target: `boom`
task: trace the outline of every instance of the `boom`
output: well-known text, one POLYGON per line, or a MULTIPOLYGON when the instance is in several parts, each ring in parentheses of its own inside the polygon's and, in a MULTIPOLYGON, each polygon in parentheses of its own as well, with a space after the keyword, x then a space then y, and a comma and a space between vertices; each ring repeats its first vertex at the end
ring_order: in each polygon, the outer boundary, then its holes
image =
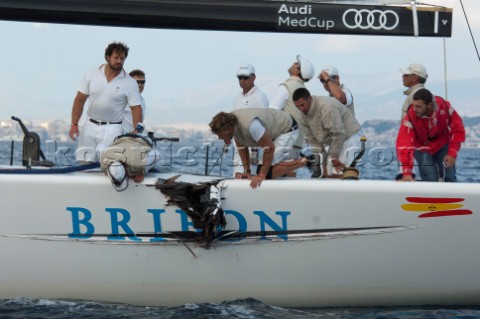
POLYGON ((307 33, 410 36, 450 37, 452 28, 452 9, 440 7, 417 7, 382 5, 335 4, 316 1, 227 0, 58 0, 0 0, 0 20, 24 21, 86 25, 137 27, 144 28, 184 29, 230 31, 288 32, 307 33))

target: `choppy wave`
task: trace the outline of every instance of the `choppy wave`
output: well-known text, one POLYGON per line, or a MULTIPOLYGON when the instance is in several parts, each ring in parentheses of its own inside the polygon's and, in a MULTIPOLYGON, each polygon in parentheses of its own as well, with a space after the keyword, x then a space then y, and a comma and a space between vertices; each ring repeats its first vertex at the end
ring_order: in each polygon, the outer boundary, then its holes
POLYGON ((44 299, 15 298, 17 299, 0 300, 0 318, 5 319, 68 319, 72 318, 79 319, 93 318, 104 319, 133 318, 152 319, 162 318, 167 319, 251 319, 298 319, 311 318, 316 319, 326 318, 391 319, 414 319, 423 318, 427 319, 462 318, 480 318, 480 307, 451 308, 447 307, 420 307, 416 308, 392 307, 328 308, 312 308, 302 309, 286 308, 271 306, 260 301, 250 298, 227 301, 217 304, 212 303, 188 304, 175 307, 151 307, 84 301, 54 300, 44 299))

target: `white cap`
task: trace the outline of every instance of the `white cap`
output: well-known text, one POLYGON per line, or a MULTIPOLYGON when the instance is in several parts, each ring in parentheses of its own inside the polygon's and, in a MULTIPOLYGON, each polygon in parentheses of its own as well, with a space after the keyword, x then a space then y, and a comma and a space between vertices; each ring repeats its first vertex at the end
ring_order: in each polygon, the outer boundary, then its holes
POLYGON ((119 192, 125 190, 128 186, 128 177, 126 173, 125 169, 122 163, 115 161, 108 166, 106 171, 109 178, 114 188, 119 192))
POLYGON ((241 76, 242 75, 247 76, 254 75, 255 73, 255 69, 252 64, 246 63, 240 66, 237 72, 237 76, 241 76))
POLYGON ((338 69, 333 66, 327 66, 326 68, 322 69, 321 73, 322 72, 326 72, 329 76, 337 76, 339 75, 338 70, 338 69))
POLYGON ((297 55, 297 60, 300 65, 300 70, 302 78, 306 81, 307 81, 313 78, 314 74, 314 68, 312 64, 307 60, 302 58, 301 55, 297 55))
POLYGON ((413 63, 414 64, 410 64, 406 69, 401 68, 400 71, 403 73, 401 74, 407 75, 414 74, 426 79, 428 76, 426 68, 421 64, 413 63))

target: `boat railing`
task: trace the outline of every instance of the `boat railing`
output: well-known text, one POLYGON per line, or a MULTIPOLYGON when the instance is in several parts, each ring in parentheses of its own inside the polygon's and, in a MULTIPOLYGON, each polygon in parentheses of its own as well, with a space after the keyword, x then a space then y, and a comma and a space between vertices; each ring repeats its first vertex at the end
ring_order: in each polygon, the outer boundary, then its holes
POLYGON ((219 174, 221 177, 222 173, 222 165, 224 156, 228 151, 228 145, 224 145, 221 152, 209 170, 209 162, 210 146, 208 145, 206 146, 205 167, 204 174, 205 176, 209 176, 217 165, 219 166, 219 174))
MULTIPOLYGON (((44 151, 40 152, 40 139, 36 133, 28 132, 33 143, 27 144, 29 141, 27 137, 23 141, 23 150, 33 145, 38 148, 29 153, 25 151, 19 154, 17 141, 12 139, 10 145, 10 152, 5 154, 7 157, 6 165, 14 166, 16 161, 20 159, 23 166, 30 170, 34 166, 39 166, 40 158, 52 164, 48 166, 54 168, 58 167, 73 166, 77 165, 75 159, 74 153, 75 149, 74 145, 70 145, 51 139, 45 140, 44 151)), ((216 175, 223 176, 228 169, 225 165, 225 155, 230 150, 224 147, 217 157, 219 147, 210 142, 204 143, 202 147, 195 147, 196 151, 196 157, 195 161, 197 166, 193 172, 197 174, 204 174, 205 176, 216 175)), ((191 166, 184 163, 187 160, 185 155, 180 152, 175 153, 175 148, 169 144, 172 143, 181 142, 179 137, 156 137, 152 133, 148 134, 153 142, 155 148, 161 150, 161 163, 159 162, 156 170, 160 172, 165 171, 165 166, 169 166, 180 172, 182 171, 182 166, 191 166), (171 149, 167 152, 165 149, 171 149)), ((184 145, 180 145, 179 148, 184 147, 184 145)))

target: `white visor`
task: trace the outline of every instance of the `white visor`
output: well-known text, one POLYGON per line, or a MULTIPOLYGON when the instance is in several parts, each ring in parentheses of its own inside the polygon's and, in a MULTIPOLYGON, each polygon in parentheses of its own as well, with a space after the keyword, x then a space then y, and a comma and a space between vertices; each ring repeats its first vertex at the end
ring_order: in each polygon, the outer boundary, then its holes
POLYGON ((125 190, 128 186, 128 177, 125 170, 124 166, 119 162, 112 162, 107 168, 107 175, 109 178, 114 188, 119 192, 125 190))

